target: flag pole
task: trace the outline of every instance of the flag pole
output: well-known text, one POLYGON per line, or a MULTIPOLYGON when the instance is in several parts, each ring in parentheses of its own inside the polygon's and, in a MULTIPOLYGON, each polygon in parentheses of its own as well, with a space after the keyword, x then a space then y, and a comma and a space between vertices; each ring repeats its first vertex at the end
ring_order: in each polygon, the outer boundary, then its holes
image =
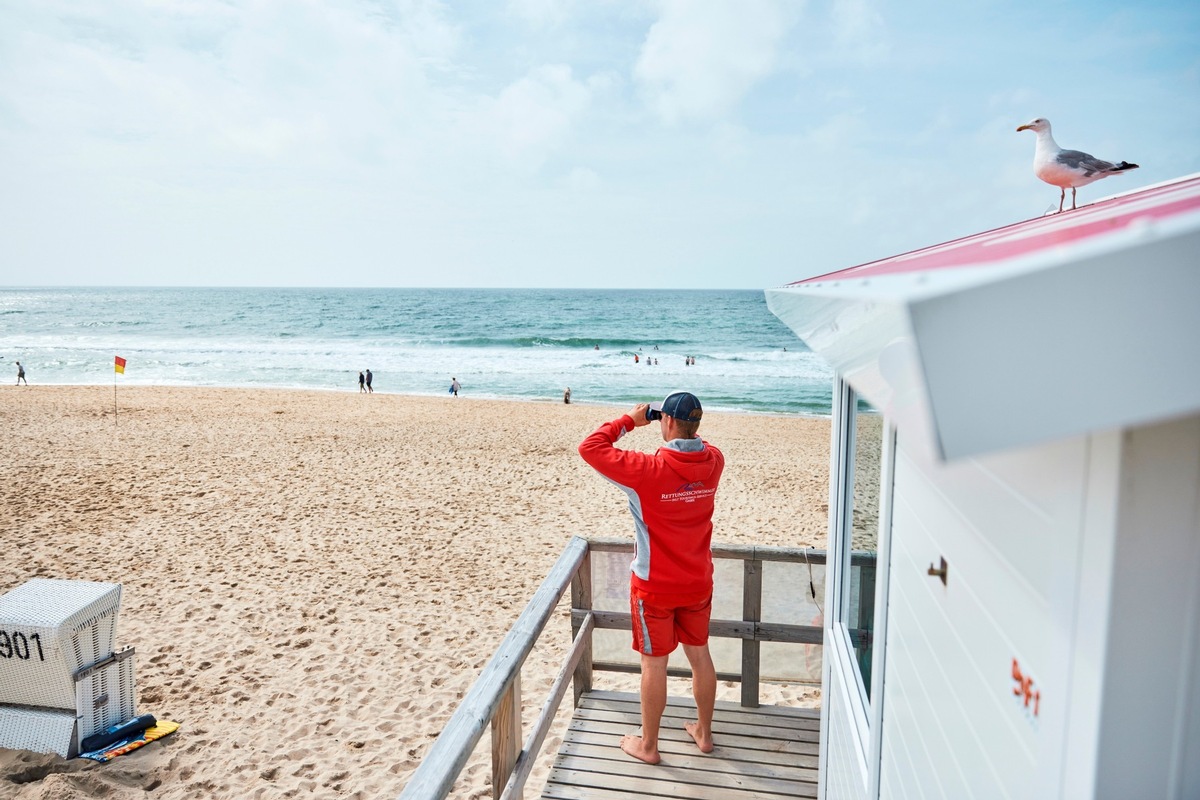
POLYGON ((114 356, 114 425, 117 425, 117 412, 118 414, 117 404, 116 373, 124 374, 126 364, 126 360, 119 356, 114 356))
POLYGON ((116 373, 124 374, 125 360, 119 356, 114 356, 114 426, 117 425, 118 410, 117 401, 117 386, 116 373))

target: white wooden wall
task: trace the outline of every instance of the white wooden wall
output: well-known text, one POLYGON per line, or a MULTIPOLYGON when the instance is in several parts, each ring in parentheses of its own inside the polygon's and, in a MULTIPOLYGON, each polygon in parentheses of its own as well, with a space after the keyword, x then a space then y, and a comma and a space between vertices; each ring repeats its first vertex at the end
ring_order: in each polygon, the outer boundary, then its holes
MULTIPOLYGON (((821 795, 828 800, 881 798, 1200 798, 1200 582, 1200 415, 1125 431, 1104 431, 1042 446, 941 465, 905 446, 903 430, 897 437, 889 524, 881 542, 881 561, 888 569, 882 678, 872 695, 883 702, 882 722, 859 701, 850 652, 827 628, 821 795), (944 557, 950 569, 946 586, 927 572, 944 557), (1013 674, 1014 662, 1037 700, 1029 705, 1013 674), (882 727, 880 749, 873 756, 871 725, 882 727)), ((839 535, 831 529, 831 550, 839 535)))
POLYGON ((1114 523, 1107 565, 1094 546, 1102 537, 1089 537, 1084 553, 1093 573, 1109 568, 1108 595, 1082 593, 1080 629, 1076 639, 1075 701, 1072 705, 1071 731, 1081 733, 1067 738, 1065 797, 1200 799, 1200 521, 1200 415, 1097 438, 1116 467, 1107 516, 1114 523))
POLYGON ((1049 752, 1062 732, 1070 659, 1069 632, 1073 621, 1088 450, 1086 437, 1031 450, 942 465, 926 462, 904 446, 902 430, 898 436, 892 515, 880 796, 887 798, 1039 798, 1036 787, 1057 783, 1060 756, 1049 752), (1014 691, 1020 684, 1012 678, 1014 658, 1040 698, 1036 715, 1014 691), (944 557, 948 565, 947 585, 926 573, 944 557))
POLYGON ((1185 800, 1200 797, 1200 590, 1200 416, 1131 430, 1103 432, 1038 448, 947 465, 925 463, 898 440, 892 513, 880 798, 1163 798, 1185 800), (1013 658, 1041 698, 1036 716, 1014 692, 1013 658), (947 586, 926 571, 943 556, 950 566, 947 586))

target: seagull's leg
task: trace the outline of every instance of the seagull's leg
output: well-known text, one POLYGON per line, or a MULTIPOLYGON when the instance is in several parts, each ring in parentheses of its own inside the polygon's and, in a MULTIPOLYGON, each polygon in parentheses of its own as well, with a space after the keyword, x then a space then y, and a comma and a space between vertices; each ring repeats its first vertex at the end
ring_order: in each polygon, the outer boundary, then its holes
POLYGON ((1063 209, 1063 205, 1065 201, 1065 187, 1060 187, 1060 202, 1059 213, 1062 213, 1063 209))
POLYGON ((1076 208, 1076 188, 1072 186, 1072 209, 1075 210, 1076 208))

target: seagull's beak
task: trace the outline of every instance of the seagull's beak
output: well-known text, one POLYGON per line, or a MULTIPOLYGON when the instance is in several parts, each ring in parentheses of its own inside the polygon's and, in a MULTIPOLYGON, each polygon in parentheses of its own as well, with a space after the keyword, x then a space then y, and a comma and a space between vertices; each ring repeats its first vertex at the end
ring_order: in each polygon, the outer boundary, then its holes
POLYGON ((1020 126, 1015 130, 1018 132, 1031 129, 1031 125, 1029 124, 1024 124, 1020 126))

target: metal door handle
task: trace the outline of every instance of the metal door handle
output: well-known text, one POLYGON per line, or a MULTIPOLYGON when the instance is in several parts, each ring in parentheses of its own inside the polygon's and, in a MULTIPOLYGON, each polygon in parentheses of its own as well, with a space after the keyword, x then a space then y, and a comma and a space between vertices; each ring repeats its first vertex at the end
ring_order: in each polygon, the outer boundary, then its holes
POLYGON ((939 577, 945 586, 947 583, 947 578, 948 566, 944 557, 940 557, 940 567, 935 568, 931 562, 927 574, 931 576, 939 577))

